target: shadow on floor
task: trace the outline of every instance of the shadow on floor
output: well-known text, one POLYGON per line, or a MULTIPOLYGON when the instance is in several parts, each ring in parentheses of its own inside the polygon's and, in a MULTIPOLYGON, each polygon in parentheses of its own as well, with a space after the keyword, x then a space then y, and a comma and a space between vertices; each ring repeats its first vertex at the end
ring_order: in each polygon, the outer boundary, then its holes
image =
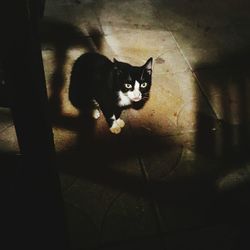
POLYGON ((66 80, 65 71, 65 67, 67 56, 68 50, 74 48, 83 49, 87 52, 97 52, 102 50, 102 43, 103 35, 97 28, 91 27, 85 32, 73 24, 49 18, 45 18, 41 24, 41 41, 43 45, 44 50, 54 50, 54 60, 55 66, 50 83, 50 88, 51 92, 50 99, 50 103, 52 108, 53 116, 58 116, 59 119, 62 109, 62 91, 64 87, 66 80))
MULTIPOLYGON (((175 208, 184 207, 189 203, 198 207, 202 204, 206 204, 207 215, 199 226, 206 226, 221 223, 236 225, 242 229, 243 236, 247 231, 249 220, 248 210, 250 206, 248 198, 249 190, 248 180, 243 179, 243 183, 233 183, 233 188, 218 190, 217 183, 235 169, 245 169, 249 161, 249 142, 248 77, 246 70, 245 60, 243 56, 247 49, 240 53, 224 56, 219 64, 213 65, 198 65, 196 73, 201 83, 201 89, 211 108, 215 110, 215 117, 218 109, 221 113, 219 119, 201 114, 197 114, 197 129, 194 150, 195 154, 202 155, 204 160, 212 161, 213 168, 192 177, 184 177, 169 181, 168 178, 180 162, 165 156, 161 159, 167 163, 157 173, 157 169, 149 169, 141 161, 161 152, 168 152, 170 156, 172 151, 177 151, 181 158, 183 146, 172 139, 137 133, 137 131, 116 137, 112 136, 100 138, 94 137, 95 121, 80 115, 77 119, 60 115, 61 105, 61 91, 65 82, 65 76, 64 67, 67 50, 71 47, 82 46, 88 51, 101 51, 101 43, 102 35, 94 30, 94 35, 87 35, 68 24, 48 22, 52 33, 46 33, 47 40, 55 49, 55 57, 56 65, 52 81, 52 90, 51 105, 56 112, 54 114, 55 124, 60 127, 77 131, 78 139, 74 149, 58 154, 58 164, 62 173, 93 182, 136 196, 141 196, 146 199, 153 200, 159 205, 169 206, 174 204, 175 208), (137 159, 142 172, 146 170, 147 178, 117 168, 116 162, 125 162, 130 159, 137 159), (218 103, 213 103, 214 95, 218 99, 218 103), (231 64, 231 62, 240 61, 240 65, 231 64), (208 82, 206 86, 202 85, 204 81, 208 82), (62 40, 65 36, 69 40, 62 40), (240 119, 236 121, 230 119, 240 119)), ((208 164, 195 158, 193 164, 208 164)))

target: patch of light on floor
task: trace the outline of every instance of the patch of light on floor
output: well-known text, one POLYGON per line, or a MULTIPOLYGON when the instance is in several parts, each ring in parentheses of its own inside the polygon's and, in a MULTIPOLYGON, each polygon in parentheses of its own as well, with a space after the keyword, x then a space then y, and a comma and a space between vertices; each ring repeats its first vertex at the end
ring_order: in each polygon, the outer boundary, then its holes
POLYGON ((231 190, 245 183, 250 183, 250 166, 246 166, 246 167, 235 170, 218 179, 216 183, 216 186, 219 191, 226 191, 231 190))

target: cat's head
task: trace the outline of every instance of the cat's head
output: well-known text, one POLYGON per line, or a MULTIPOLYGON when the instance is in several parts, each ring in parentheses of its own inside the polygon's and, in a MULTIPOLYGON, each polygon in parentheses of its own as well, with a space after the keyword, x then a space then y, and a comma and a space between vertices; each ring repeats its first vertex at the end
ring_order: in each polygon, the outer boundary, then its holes
MULTIPOLYGON (((116 61, 118 60, 114 59, 114 67, 116 80, 116 84, 117 90, 121 99, 123 98, 124 102, 124 106, 126 106, 125 102, 129 103, 127 105, 133 104, 144 103, 148 100, 151 86, 152 74, 152 65, 153 59, 149 58, 144 65, 140 66, 133 66, 127 63, 116 61)), ((121 101, 121 106, 123 106, 122 103, 121 101)))

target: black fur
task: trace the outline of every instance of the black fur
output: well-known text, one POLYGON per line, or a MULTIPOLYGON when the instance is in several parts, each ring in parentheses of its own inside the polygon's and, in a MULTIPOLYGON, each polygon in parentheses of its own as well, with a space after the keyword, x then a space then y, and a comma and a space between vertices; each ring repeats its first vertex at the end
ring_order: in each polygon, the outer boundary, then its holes
POLYGON ((92 100, 96 100, 106 119, 110 127, 113 125, 114 119, 110 118, 115 114, 115 119, 118 119, 123 109, 130 108, 141 109, 148 99, 151 86, 152 64, 152 57, 141 67, 133 66, 127 63, 120 62, 114 59, 114 62, 110 61, 107 57, 96 53, 87 53, 80 56, 73 65, 69 88, 69 99, 74 106, 80 110, 85 112, 94 108, 96 105, 92 100), (121 106, 119 104, 119 91, 127 95, 129 91, 133 91, 135 85, 135 81, 137 81, 141 84, 146 82, 147 87, 141 88, 140 86, 141 100, 136 102, 132 100, 127 105, 121 106), (126 84, 131 84, 130 89, 126 88, 126 84))

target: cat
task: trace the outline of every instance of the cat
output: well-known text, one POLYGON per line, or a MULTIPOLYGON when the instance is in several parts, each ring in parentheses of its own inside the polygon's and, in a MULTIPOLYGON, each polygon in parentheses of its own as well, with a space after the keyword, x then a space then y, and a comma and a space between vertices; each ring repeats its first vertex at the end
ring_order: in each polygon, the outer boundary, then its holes
POLYGON ((143 66, 133 66, 127 63, 114 59, 113 62, 103 55, 89 52, 82 55, 76 60, 73 66, 70 79, 69 90, 69 99, 73 106, 83 112, 90 110, 92 110, 92 116, 97 120, 100 116, 100 110, 101 110, 109 126, 111 132, 115 134, 119 134, 126 123, 120 118, 120 116, 123 110, 130 108, 139 109, 143 107, 149 98, 151 86, 153 57, 149 58, 143 66))

